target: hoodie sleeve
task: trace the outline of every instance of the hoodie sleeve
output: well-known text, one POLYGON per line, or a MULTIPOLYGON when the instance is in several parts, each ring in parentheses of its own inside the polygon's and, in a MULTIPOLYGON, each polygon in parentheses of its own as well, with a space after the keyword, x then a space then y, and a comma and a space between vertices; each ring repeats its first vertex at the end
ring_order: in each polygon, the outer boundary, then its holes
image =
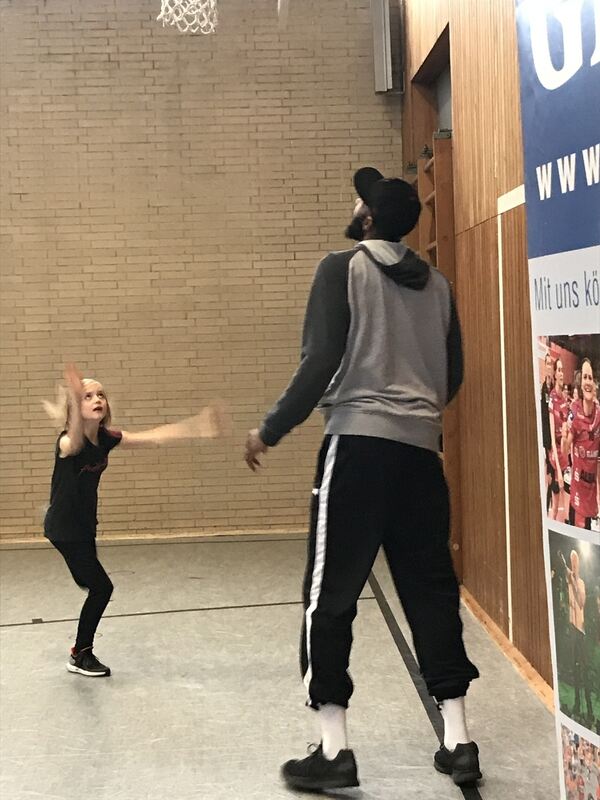
POLYGON ((273 407, 266 415, 260 428, 260 437, 267 446, 274 446, 283 437, 307 418, 320 400, 340 364, 345 351, 350 318, 347 290, 348 259, 336 254, 330 254, 322 260, 317 269, 309 295, 304 321, 300 364, 287 388, 273 407))
POLYGON ((463 381, 463 356, 461 331, 459 318, 454 298, 450 289, 450 318, 447 339, 448 389, 448 403, 455 397, 463 381))

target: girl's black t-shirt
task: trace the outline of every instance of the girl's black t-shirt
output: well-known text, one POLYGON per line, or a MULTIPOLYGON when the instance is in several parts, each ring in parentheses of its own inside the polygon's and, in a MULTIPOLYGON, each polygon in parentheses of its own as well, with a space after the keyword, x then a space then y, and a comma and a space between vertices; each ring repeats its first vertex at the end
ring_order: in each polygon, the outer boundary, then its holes
POLYGON ((44 522, 44 535, 52 541, 73 541, 94 538, 96 534, 97 520, 97 494, 101 475, 108 465, 108 454, 122 439, 121 432, 99 427, 97 446, 85 437, 83 449, 74 456, 60 457, 59 442, 65 431, 60 434, 56 443, 54 468, 52 477, 50 503, 44 522))

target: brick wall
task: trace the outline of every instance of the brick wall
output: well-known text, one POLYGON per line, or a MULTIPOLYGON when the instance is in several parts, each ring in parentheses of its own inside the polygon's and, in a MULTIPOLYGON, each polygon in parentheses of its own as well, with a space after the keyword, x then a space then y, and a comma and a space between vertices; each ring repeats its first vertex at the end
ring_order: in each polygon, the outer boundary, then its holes
POLYGON ((66 359, 104 383, 115 411, 116 426, 137 430, 194 413, 209 397, 222 396, 233 411, 233 433, 225 440, 114 454, 103 480, 100 521, 104 535, 305 528, 315 454, 322 430, 318 414, 271 452, 263 476, 252 476, 241 460, 245 433, 279 395, 295 367, 305 298, 316 263, 326 251, 346 247, 342 234, 352 206, 351 171, 364 163, 398 171, 401 163, 399 99, 373 94, 370 0, 291 0, 287 31, 278 31, 275 0, 220 0, 220 27, 216 36, 184 36, 155 22, 159 0, 0 0, 2 164, 1 465, 0 536, 38 536, 52 469, 54 432, 39 403, 52 396, 66 359))

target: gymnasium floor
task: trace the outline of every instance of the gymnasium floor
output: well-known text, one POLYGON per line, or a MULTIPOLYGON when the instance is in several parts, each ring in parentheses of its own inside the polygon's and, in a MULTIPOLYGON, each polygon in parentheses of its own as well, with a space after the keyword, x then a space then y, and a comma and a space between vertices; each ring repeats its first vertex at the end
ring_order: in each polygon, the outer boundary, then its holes
MULTIPOLYGON (((288 792, 278 778, 279 763, 291 757, 303 757, 308 743, 315 740, 314 715, 303 707, 304 693, 297 666, 297 641, 302 612, 299 597, 306 541, 298 538, 257 537, 162 543, 101 544, 99 554, 116 587, 96 642, 96 653, 114 672, 109 679, 90 679, 68 673, 64 668, 83 597, 57 553, 48 548, 2 550, 0 602, 2 770, 1 797, 12 800, 70 800, 81 797, 96 800, 261 800, 316 796, 288 792)), ((485 779, 477 790, 462 791, 432 769, 431 757, 438 743, 433 725, 404 663, 411 660, 401 635, 410 640, 384 561, 379 560, 360 601, 351 669, 356 688, 349 715, 350 738, 358 760, 361 788, 334 795, 362 800, 550 800, 559 798, 554 719, 467 610, 463 610, 467 648, 483 677, 472 686, 469 706, 472 734, 479 744, 485 779)))

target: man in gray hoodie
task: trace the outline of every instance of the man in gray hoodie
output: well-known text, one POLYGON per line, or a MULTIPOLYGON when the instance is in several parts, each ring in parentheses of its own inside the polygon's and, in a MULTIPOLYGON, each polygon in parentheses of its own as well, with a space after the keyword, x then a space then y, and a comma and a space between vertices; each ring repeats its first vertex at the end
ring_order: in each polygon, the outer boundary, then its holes
POLYGON ((303 589, 305 610, 301 642, 301 668, 308 695, 307 704, 318 711, 322 742, 308 758, 286 762, 281 769, 286 783, 293 789, 324 790, 359 785, 356 762, 346 740, 346 711, 353 688, 348 668, 357 601, 382 545, 411 631, 420 669, 430 694, 437 700, 444 720, 444 742, 434 757, 434 766, 464 786, 481 778, 477 745, 471 741, 466 727, 464 701, 470 683, 479 673, 465 653, 459 609, 459 591, 449 551, 449 496, 439 455, 443 410, 461 386, 463 372, 460 327, 450 285, 443 275, 400 242, 416 225, 422 208, 413 186, 399 179, 385 179, 378 170, 365 166, 353 176, 358 198, 346 235, 360 242, 351 250, 327 254, 317 268, 306 309, 300 365, 278 402, 266 415, 259 429, 248 432, 245 460, 253 471, 260 465, 259 457, 318 408, 325 416, 325 436, 318 459, 313 495, 307 565, 303 589))

